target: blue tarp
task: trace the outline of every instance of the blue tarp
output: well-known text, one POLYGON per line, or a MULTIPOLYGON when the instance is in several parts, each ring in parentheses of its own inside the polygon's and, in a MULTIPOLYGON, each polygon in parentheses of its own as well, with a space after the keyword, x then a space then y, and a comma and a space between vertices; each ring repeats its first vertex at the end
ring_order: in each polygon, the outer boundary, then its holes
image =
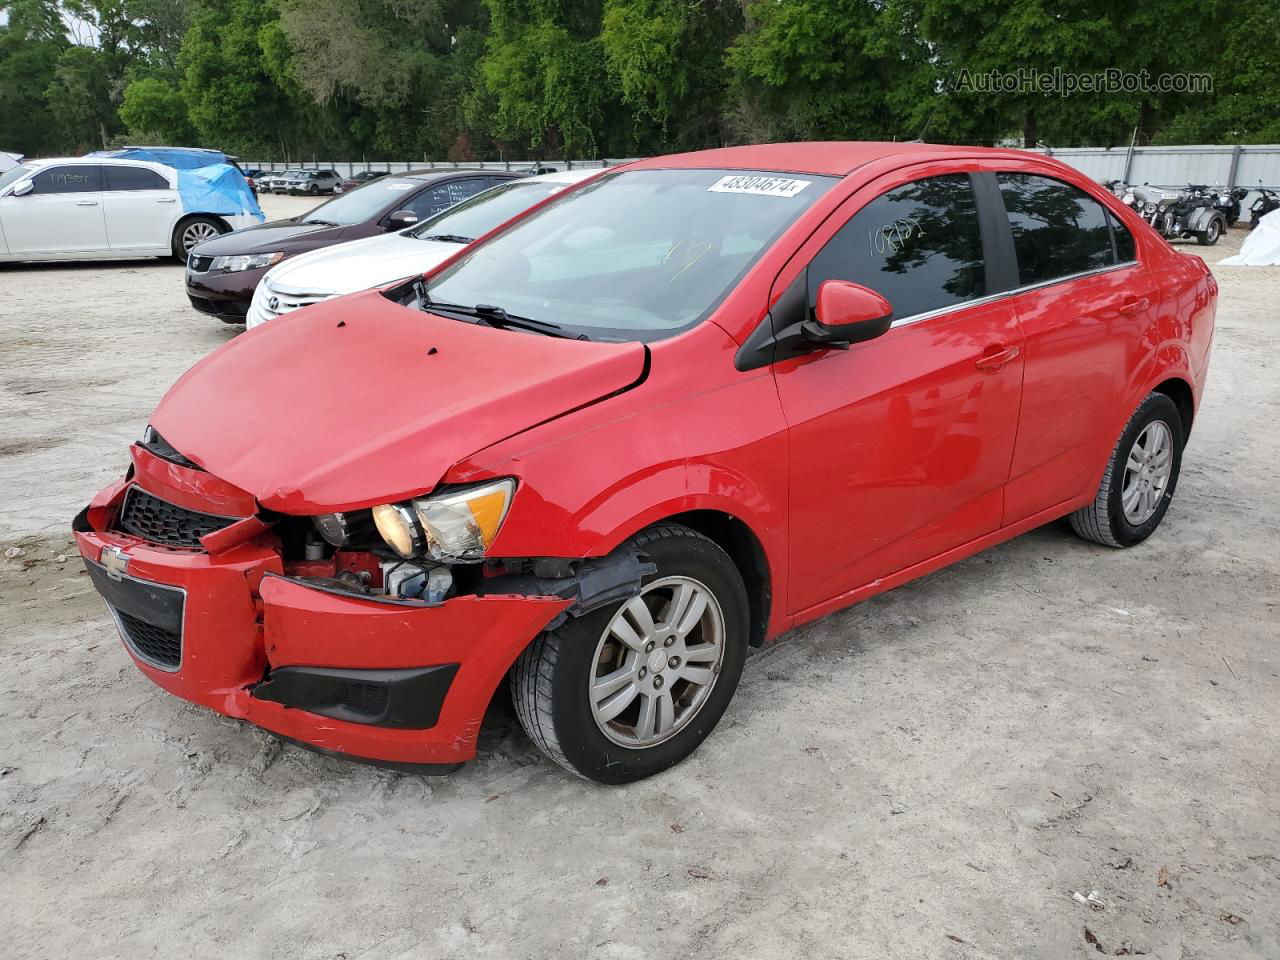
POLYGON ((219 151, 193 148, 149 147, 92 152, 88 157, 108 157, 160 163, 174 168, 177 172, 178 188, 185 212, 209 213, 226 216, 251 215, 261 223, 265 217, 239 169, 228 162, 226 155, 219 151))

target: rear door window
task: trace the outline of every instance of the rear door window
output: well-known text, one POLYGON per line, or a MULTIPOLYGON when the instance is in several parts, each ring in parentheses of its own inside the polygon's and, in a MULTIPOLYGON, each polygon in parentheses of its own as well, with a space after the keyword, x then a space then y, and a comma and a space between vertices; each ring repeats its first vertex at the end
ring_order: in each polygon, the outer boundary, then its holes
POLYGON ((164 190, 170 189, 168 182, 156 172, 148 168, 119 166, 106 166, 104 170, 104 190, 109 191, 164 190))
POLYGON ((452 181, 427 190, 415 197, 409 207, 421 218, 435 215, 476 194, 487 188, 489 180, 486 176, 452 181))
POLYGON ((55 194, 97 192, 101 190, 100 165, 85 165, 63 165, 43 170, 33 178, 33 194, 55 194))
POLYGON ((1011 229, 1018 263, 1019 283, 1023 286, 1045 282, 1113 265, 1116 261, 1112 245, 1109 217, 1102 205, 1080 189, 1052 178, 1034 175, 1000 173, 997 179, 1011 229))
POLYGON ((963 173, 926 178, 897 187, 874 199, 855 214, 815 257, 808 269, 807 285, 810 311, 814 307, 819 287, 827 279, 849 280, 871 288, 891 302, 897 320, 983 297, 986 293, 985 266, 978 212, 969 176, 963 173))

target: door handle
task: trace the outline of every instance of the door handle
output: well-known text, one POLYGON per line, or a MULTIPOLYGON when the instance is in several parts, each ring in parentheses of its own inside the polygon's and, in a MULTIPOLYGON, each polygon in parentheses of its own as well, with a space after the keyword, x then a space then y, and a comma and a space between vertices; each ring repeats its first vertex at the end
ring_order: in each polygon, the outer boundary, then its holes
POLYGON ((155 202, 162 203, 172 203, 176 202, 176 198, 168 197, 163 198, 157 198, 155 202))
POLYGON ((77 206, 94 206, 98 205, 98 201, 83 200, 75 202, 77 206))
POLYGON ((987 371, 997 371, 1010 362, 1018 357, 1020 353, 1020 346, 1015 345, 1010 347, 993 347, 986 353, 974 362, 977 369, 987 371))
POLYGON ((1146 310, 1150 305, 1150 300, 1146 296, 1123 304, 1118 308, 1118 312, 1127 316, 1134 316, 1146 310))

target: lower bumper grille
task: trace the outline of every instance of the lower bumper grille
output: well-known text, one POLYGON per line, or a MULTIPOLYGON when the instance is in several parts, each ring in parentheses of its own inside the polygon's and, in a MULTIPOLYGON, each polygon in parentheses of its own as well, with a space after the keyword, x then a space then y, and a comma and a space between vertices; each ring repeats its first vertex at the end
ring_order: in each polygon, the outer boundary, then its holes
POLYGON ((115 613, 119 621, 123 638, 136 655, 144 660, 166 669, 175 669, 181 665, 182 645, 181 634, 156 626, 116 609, 115 613))
POLYGON ((127 493, 120 512, 119 529, 146 540, 171 546, 200 547, 200 538, 229 526, 238 519, 202 513, 174 505, 133 486, 127 493))

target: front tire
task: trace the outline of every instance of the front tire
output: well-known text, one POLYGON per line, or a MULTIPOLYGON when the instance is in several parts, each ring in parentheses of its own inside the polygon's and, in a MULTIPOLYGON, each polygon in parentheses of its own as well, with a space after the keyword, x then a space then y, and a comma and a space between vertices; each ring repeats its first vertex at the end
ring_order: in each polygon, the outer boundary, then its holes
POLYGON ((1162 393, 1152 393, 1147 396, 1128 421, 1112 453, 1093 503, 1070 515, 1071 526, 1079 536, 1097 543, 1118 548, 1133 546, 1150 536, 1164 517, 1176 488, 1185 438, 1181 417, 1173 401, 1162 393))
POLYGON ((581 777, 610 785, 632 782, 663 771, 687 757, 713 731, 737 688, 745 660, 750 626, 745 586, 731 559, 716 543, 684 526, 666 522, 639 533, 620 549, 640 552, 657 566, 657 572, 645 578, 639 595, 586 614, 540 635, 517 661, 509 678, 517 715, 533 742, 551 759, 581 777))

